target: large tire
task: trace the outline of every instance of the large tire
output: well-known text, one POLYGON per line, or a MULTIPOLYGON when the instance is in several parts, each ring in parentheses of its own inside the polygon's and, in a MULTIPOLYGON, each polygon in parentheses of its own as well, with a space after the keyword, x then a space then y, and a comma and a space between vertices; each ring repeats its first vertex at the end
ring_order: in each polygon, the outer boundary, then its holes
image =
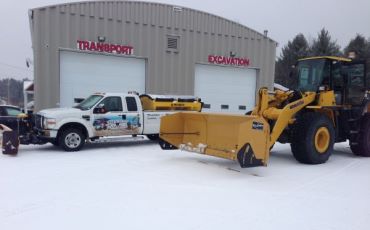
POLYGON ((354 154, 359 156, 370 157, 370 116, 368 116, 364 118, 361 123, 361 127, 358 140, 357 141, 357 145, 353 145, 351 142, 350 145, 351 149, 354 154))
POLYGON ((69 128, 61 132, 59 139, 59 144, 64 150, 68 152, 79 151, 84 146, 86 137, 85 136, 81 130, 73 128, 69 128))
POLYGON ((328 117, 324 115, 319 113, 309 112, 310 113, 305 113, 299 116, 293 127, 292 131, 292 135, 291 148, 293 155, 298 162, 306 164, 321 164, 326 162, 329 158, 332 153, 335 139, 335 132, 332 121, 328 117))

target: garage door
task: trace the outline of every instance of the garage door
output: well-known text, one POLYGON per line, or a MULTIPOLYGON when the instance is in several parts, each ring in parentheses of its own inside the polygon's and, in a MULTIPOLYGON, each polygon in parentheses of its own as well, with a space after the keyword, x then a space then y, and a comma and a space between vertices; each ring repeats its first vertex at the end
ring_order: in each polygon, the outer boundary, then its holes
POLYGON ((73 106, 78 99, 85 98, 92 93, 99 92, 126 93, 129 91, 136 91, 140 93, 145 93, 145 60, 143 59, 94 54, 66 51, 60 51, 60 107, 68 107, 73 106))
POLYGON ((204 103, 203 111, 208 112, 219 112, 243 114, 252 109, 255 104, 256 80, 256 69, 251 69, 205 65, 196 65, 195 72, 195 85, 194 94, 202 99, 204 103))

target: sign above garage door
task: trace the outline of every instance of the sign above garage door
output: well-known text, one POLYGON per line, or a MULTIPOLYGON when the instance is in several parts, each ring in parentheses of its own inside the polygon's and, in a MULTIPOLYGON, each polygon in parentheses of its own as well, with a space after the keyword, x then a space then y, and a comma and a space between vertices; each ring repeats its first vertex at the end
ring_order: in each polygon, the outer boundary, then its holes
POLYGON ((77 46, 79 50, 86 51, 93 51, 98 52, 111 53, 127 55, 133 55, 133 48, 132 46, 113 44, 103 43, 99 42, 89 41, 78 40, 77 42, 77 46))
POLYGON ((248 58, 233 57, 219 56, 213 55, 209 55, 208 58, 208 62, 212 64, 228 65, 235 66, 247 67, 250 66, 250 59, 248 58))
POLYGON ((72 106, 81 99, 85 98, 91 94, 97 92, 126 93, 130 91, 135 91, 141 94, 145 92, 146 60, 137 58, 123 56, 95 54, 90 53, 67 51, 60 51, 60 107, 68 107, 72 106))

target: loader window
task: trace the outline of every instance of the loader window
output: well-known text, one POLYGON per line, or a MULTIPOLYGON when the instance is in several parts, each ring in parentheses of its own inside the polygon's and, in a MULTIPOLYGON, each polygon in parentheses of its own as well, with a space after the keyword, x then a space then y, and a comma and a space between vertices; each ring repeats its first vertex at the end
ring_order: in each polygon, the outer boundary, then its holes
POLYGON ((333 89, 336 91, 341 91, 344 85, 344 79, 342 75, 341 74, 341 65, 339 63, 335 63, 337 64, 334 64, 332 69, 333 83, 333 89))
POLYGON ((311 60, 307 60, 301 61, 298 64, 298 85, 297 89, 303 92, 311 91, 315 93, 322 84, 329 85, 330 83, 330 63, 323 59, 315 59, 311 60))
POLYGON ((353 86, 362 87, 364 86, 364 65, 362 64, 357 64, 355 65, 351 65, 348 69, 349 86, 353 86))
POLYGON ((347 85, 348 83, 347 89, 348 93, 347 94, 347 98, 346 102, 353 105, 360 105, 363 99, 364 94, 365 90, 365 72, 365 67, 363 63, 358 63, 360 64, 351 64, 347 66, 347 78, 348 80, 347 85))
POLYGON ((369 89, 370 89, 370 59, 368 59, 366 63, 366 86, 367 84, 366 88, 369 89))

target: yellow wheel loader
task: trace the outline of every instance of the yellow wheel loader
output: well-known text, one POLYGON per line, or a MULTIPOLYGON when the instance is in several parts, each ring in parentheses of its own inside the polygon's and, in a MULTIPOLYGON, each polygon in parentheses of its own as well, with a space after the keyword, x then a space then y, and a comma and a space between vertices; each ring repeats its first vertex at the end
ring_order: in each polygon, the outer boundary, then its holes
POLYGON ((351 149, 355 155, 370 156, 370 74, 366 71, 369 67, 370 62, 358 61, 340 57, 324 56, 301 59, 297 62, 296 69, 297 85, 294 90, 283 91, 277 90, 270 92, 266 87, 259 90, 257 105, 248 115, 233 115, 206 113, 181 112, 163 117, 161 121, 160 134, 160 145, 162 149, 179 149, 238 161, 241 167, 267 166, 270 150, 276 141, 283 143, 290 143, 292 152, 297 161, 307 164, 320 164, 326 162, 332 153, 334 143, 349 141, 351 149))

